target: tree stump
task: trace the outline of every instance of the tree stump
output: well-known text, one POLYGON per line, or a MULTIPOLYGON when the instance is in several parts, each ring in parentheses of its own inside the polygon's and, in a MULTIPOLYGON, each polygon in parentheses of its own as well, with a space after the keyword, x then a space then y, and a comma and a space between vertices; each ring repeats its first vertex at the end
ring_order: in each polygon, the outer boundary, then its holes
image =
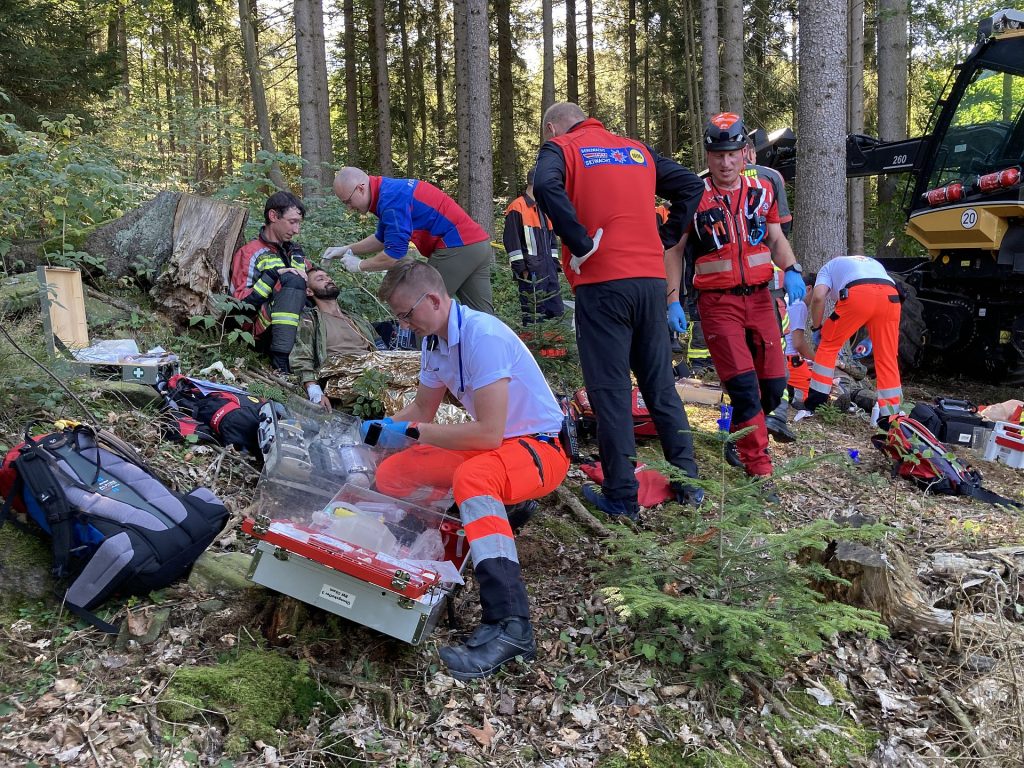
POLYGON ((94 230, 84 241, 82 249, 94 256, 104 258, 107 276, 115 278, 158 274, 172 253, 175 212, 183 195, 179 193, 165 191, 119 218, 94 230))

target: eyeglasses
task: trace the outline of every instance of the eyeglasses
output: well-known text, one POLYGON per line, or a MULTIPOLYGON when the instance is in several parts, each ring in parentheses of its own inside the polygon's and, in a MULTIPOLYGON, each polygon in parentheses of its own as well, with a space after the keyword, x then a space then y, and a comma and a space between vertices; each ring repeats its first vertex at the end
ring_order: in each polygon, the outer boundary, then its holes
POLYGON ((394 315, 400 323, 408 323, 412 315, 417 307, 428 294, 428 292, 424 292, 417 300, 408 311, 394 315))
POLYGON ((344 205, 349 206, 353 198, 358 191, 363 185, 358 183, 347 198, 342 200, 344 205))

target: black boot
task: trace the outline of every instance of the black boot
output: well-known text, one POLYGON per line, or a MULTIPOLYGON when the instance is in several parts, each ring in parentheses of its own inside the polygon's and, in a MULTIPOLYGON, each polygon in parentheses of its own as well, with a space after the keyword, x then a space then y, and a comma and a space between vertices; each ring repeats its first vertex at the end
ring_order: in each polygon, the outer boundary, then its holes
POLYGON ((510 617, 493 624, 481 624, 463 645, 448 647, 439 649, 440 658, 448 667, 449 674, 456 679, 465 680, 485 677, 495 672, 505 663, 519 656, 526 660, 533 659, 537 651, 532 627, 528 619, 520 617, 510 617))
POLYGON ((277 352, 271 351, 269 355, 272 369, 277 373, 286 374, 290 374, 289 354, 285 352, 277 352))
POLYGON ((539 507, 539 503, 535 500, 527 500, 517 504, 505 507, 507 517, 513 533, 517 534, 533 516, 539 507))

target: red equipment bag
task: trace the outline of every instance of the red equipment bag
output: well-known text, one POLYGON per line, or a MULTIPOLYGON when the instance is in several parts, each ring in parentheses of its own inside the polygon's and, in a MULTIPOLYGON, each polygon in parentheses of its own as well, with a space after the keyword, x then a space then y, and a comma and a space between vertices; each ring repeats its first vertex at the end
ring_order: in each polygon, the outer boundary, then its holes
MULTIPOLYGON (((631 394, 631 412, 634 428, 634 434, 639 437, 649 437, 657 435, 657 430, 638 388, 634 387, 631 394)), ((596 426, 597 418, 590 404, 586 390, 582 388, 574 394, 573 401, 579 416, 579 421, 577 429, 586 433, 593 433, 596 426)))

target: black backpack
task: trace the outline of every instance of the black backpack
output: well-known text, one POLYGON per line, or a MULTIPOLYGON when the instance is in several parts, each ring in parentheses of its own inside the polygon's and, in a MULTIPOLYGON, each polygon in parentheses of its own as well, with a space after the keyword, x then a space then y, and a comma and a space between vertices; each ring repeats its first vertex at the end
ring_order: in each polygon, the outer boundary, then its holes
POLYGON ((210 490, 201 487, 187 494, 175 493, 158 480, 135 450, 112 435, 81 425, 34 438, 26 427, 25 442, 9 451, 0 466, 0 488, 6 500, 0 514, 0 526, 6 521, 13 506, 27 515, 27 529, 52 538, 53 573, 59 587, 68 584, 63 596, 70 611, 106 632, 118 631, 89 612, 116 592, 143 596, 188 575, 194 562, 225 526, 229 512, 210 490))
POLYGON ((236 388, 193 379, 177 374, 157 383, 156 388, 165 398, 165 410, 174 420, 164 436, 181 440, 192 433, 200 440, 234 447, 260 458, 258 435, 261 408, 268 401, 236 388))

